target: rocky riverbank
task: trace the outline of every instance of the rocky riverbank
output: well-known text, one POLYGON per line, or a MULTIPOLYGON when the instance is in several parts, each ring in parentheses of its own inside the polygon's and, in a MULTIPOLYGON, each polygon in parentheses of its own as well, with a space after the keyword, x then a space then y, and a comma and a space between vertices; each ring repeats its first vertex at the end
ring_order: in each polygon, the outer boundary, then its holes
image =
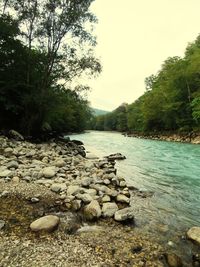
POLYGON ((192 133, 194 132, 186 134, 170 133, 159 133, 155 134, 151 133, 147 134, 137 133, 125 133, 124 135, 128 137, 133 137, 145 139, 150 139, 160 141, 180 142, 185 143, 200 144, 200 133, 192 133))
POLYGON ((121 154, 111 155, 100 160, 96 156, 86 153, 82 143, 78 141, 58 140, 40 144, 36 144, 24 141, 18 141, 1 136, 0 141, 0 244, 0 266, 96 266, 165 266, 167 261, 169 266, 182 266, 180 258, 173 254, 166 254, 164 249, 155 242, 150 241, 148 237, 135 231, 133 210, 130 206, 130 199, 135 195, 147 198, 147 194, 139 191, 135 188, 127 186, 126 179, 118 176, 115 167, 115 159, 125 159, 121 154))

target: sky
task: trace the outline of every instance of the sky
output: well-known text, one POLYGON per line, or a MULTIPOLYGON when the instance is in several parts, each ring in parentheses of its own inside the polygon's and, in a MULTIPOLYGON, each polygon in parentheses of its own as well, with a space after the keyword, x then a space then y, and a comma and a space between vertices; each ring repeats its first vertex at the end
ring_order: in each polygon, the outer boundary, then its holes
POLYGON ((98 23, 95 27, 94 33, 97 37, 97 46, 95 49, 95 54, 100 60, 103 68, 102 72, 98 78, 90 80, 87 83, 91 86, 92 90, 88 97, 92 107, 98 108, 110 111, 113 110, 123 103, 131 103, 144 93, 145 89, 144 79, 147 77, 158 72, 164 60, 171 56, 183 56, 186 47, 188 43, 194 41, 200 32, 200 0, 97 0, 92 3, 91 9, 98 19, 98 23))

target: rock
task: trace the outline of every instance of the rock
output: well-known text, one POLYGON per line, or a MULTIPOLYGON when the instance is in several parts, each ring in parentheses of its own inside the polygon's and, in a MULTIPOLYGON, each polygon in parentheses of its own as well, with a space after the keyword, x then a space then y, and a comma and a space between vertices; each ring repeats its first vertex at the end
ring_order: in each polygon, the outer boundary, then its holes
POLYGON ((93 199, 91 195, 89 194, 83 193, 85 194, 78 194, 77 193, 76 198, 81 200, 85 203, 87 204, 91 202, 93 199))
POLYGON ((77 211, 81 208, 81 202, 83 201, 79 200, 75 199, 77 200, 73 200, 71 203, 71 206, 72 210, 77 211))
POLYGON ((3 178, 12 176, 12 171, 11 171, 7 169, 4 169, 0 170, 0 178, 3 178))
POLYGON ((66 164, 64 160, 62 159, 58 159, 60 160, 55 161, 55 163, 54 163, 56 167, 64 167, 66 164))
POLYGON ((16 184, 18 184, 20 182, 20 178, 16 176, 12 178, 12 182, 16 184))
POLYGON ((99 218, 101 215, 101 209, 99 204, 97 200, 94 200, 84 208, 84 215, 87 220, 93 220, 99 218))
POLYGON ((30 227, 32 231, 37 232, 41 231, 45 231, 50 232, 56 229, 60 221, 59 217, 52 215, 49 215, 42 217, 38 219, 31 223, 30 227))
POLYGON ((104 185, 94 184, 90 185, 90 187, 94 189, 95 189, 100 192, 102 192, 110 196, 115 197, 119 194, 118 193, 116 190, 111 189, 108 187, 104 185))
POLYGON ((116 203, 114 202, 112 203, 104 203, 102 208, 102 212, 104 217, 113 217, 115 213, 118 209, 118 207, 116 203))
POLYGON ((56 193, 63 191, 67 189, 67 186, 64 184, 54 183, 55 184, 52 184, 50 189, 52 189, 50 190, 56 193))
POLYGON ((45 178, 50 178, 54 177, 56 173, 55 168, 56 167, 47 167, 43 169, 42 173, 45 178))
POLYGON ((86 188, 85 193, 89 194, 93 197, 97 195, 97 191, 94 189, 87 189, 86 188))
POLYGON ((192 227, 187 233, 187 237, 193 241, 194 241, 200 245, 200 227, 192 227))
POLYGON ((120 181, 120 187, 126 187, 126 181, 120 181))
POLYGON ((181 260, 180 257, 179 258, 176 254, 172 253, 173 254, 167 254, 165 255, 167 263, 169 267, 182 267, 183 265, 181 260))
POLYGON ((12 168, 17 169, 19 165, 17 161, 10 161, 7 165, 8 170, 9 169, 12 168))
POLYGON ((6 149, 5 147, 4 154, 7 155, 11 155, 13 153, 13 149, 9 147, 7 147, 6 149))
POLYGON ((70 141, 79 146, 80 145, 84 145, 82 141, 76 140, 74 140, 70 141))
POLYGON ((30 201, 33 203, 37 203, 41 200, 39 198, 33 197, 33 199, 32 197, 30 201))
POLYGON ((2 230, 3 229, 5 225, 5 221, 1 220, 0 221, 0 230, 2 230))
POLYGON ((117 201, 121 203, 125 203, 129 204, 130 200, 129 198, 122 194, 119 194, 116 199, 117 201))
POLYGON ((94 180, 91 178, 83 178, 81 182, 82 186, 88 187, 92 182, 94 180))
POLYGON ((123 160, 127 158, 120 153, 115 153, 117 154, 112 154, 106 157, 108 160, 123 160))
POLYGON ((102 199, 102 201, 103 203, 108 202, 112 201, 111 200, 110 196, 106 195, 104 195, 102 199))
POLYGON ((10 130, 9 132, 9 136, 14 139, 18 141, 23 141, 24 139, 24 137, 18 132, 14 130, 10 130))
POLYGON ((114 219, 117 221, 123 222, 122 221, 132 220, 134 219, 133 210, 129 207, 130 208, 126 208, 116 211, 115 214, 114 219))
POLYGON ((67 191, 67 195, 75 195, 79 193, 81 193, 79 192, 83 189, 79 186, 77 185, 72 185, 68 187, 67 191))

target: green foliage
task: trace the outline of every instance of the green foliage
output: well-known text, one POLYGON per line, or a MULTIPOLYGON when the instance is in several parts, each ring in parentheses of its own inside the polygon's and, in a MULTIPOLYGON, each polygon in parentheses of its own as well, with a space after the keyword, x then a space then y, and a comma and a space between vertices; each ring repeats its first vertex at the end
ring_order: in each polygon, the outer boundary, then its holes
POLYGON ((92 47, 96 44, 95 39, 89 29, 89 25, 96 22, 96 18, 89 12, 89 7, 93 0, 68 1, 42 0, 25 1, 17 0, 1 1, 2 11, 0 17, 0 110, 1 114, 0 121, 0 128, 7 129, 13 128, 27 135, 38 136, 41 132, 54 131, 60 132, 79 131, 84 130, 91 115, 91 112, 87 101, 81 96, 83 91, 88 90, 88 86, 79 86, 72 89, 71 85, 75 78, 79 78, 86 75, 97 75, 101 70, 101 66, 98 60, 94 57, 92 47))
POLYGON ((197 39, 186 48, 185 56, 183 58, 177 57, 170 57, 163 63, 161 69, 156 75, 152 75, 145 79, 146 89, 145 93, 133 103, 127 106, 126 110, 120 111, 120 108, 105 116, 96 118, 96 126, 94 123, 94 128, 104 130, 115 130, 122 131, 126 130, 134 132, 156 132, 169 131, 188 132, 193 130, 200 130, 200 35, 197 39))

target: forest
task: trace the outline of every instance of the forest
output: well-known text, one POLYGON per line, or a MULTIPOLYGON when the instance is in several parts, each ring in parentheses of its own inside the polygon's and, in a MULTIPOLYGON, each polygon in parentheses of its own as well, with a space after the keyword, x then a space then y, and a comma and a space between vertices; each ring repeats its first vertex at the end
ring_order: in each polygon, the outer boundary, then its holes
POLYGON ((91 4, 94 0, 80 0, 76 1, 58 0, 0 0, 0 98, 0 129, 5 131, 13 128, 26 136, 38 136, 42 133, 49 132, 79 132, 85 129, 87 122, 91 115, 91 110, 85 94, 89 91, 88 85, 80 84, 81 77, 89 77, 96 76, 101 70, 101 66, 98 59, 95 58, 93 51, 97 41, 92 32, 93 24, 97 22, 96 18, 89 10, 91 4))
POLYGON ((129 105, 125 103, 118 107, 112 112, 108 114, 96 117, 91 120, 91 128, 98 130, 110 130, 126 132, 144 133, 163 132, 168 132, 187 133, 200 130, 200 36, 193 42, 188 44, 183 58, 177 57, 170 57, 165 60, 158 72, 145 79, 146 90, 142 96, 138 98, 135 102, 129 105))

